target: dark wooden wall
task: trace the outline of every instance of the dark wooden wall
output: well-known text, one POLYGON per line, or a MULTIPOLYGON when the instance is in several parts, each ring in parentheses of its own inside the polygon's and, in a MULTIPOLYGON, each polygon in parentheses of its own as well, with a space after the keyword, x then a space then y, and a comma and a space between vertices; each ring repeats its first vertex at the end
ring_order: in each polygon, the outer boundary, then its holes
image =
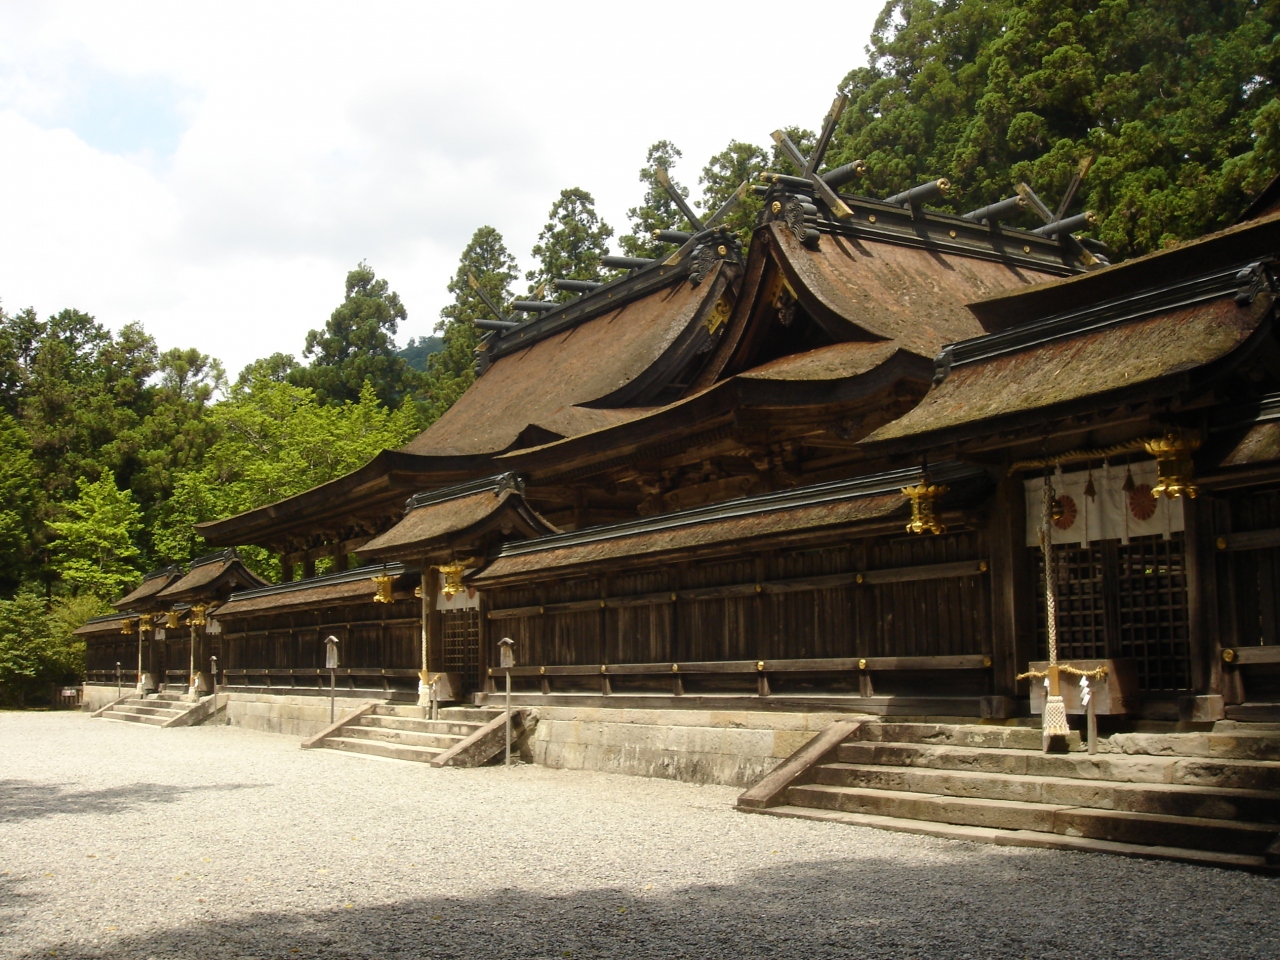
POLYGON ((342 666, 353 668, 420 668, 420 604, 413 600, 399 600, 389 604, 361 603, 307 610, 265 613, 242 618, 219 618, 222 632, 219 642, 222 651, 220 665, 223 669, 294 668, 323 668, 325 661, 324 639, 331 634, 339 639, 339 653, 342 666))
POLYGON ((682 591, 682 599, 631 606, 537 613, 502 620, 501 631, 517 640, 522 663, 548 665, 895 656, 937 656, 991 653, 990 594, 986 573, 886 583, 854 583, 779 593, 753 592, 752 585, 850 573, 922 568, 937 564, 986 559, 985 533, 972 531, 933 537, 897 536, 850 542, 846 540, 800 549, 748 553, 730 560, 668 562, 660 566, 492 589, 487 594, 488 607, 497 610, 682 591), (744 595, 684 599, 690 592, 745 587, 744 595))

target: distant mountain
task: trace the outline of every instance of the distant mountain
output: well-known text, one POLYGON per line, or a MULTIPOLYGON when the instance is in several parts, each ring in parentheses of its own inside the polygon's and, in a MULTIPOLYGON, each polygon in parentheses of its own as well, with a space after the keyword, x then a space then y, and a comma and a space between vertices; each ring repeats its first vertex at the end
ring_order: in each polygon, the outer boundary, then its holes
POLYGON ((427 357, 432 354, 440 352, 444 349, 444 342, 441 337, 431 336, 430 337, 410 338, 407 345, 397 352, 397 356, 404 358, 413 369, 425 372, 427 365, 427 357))

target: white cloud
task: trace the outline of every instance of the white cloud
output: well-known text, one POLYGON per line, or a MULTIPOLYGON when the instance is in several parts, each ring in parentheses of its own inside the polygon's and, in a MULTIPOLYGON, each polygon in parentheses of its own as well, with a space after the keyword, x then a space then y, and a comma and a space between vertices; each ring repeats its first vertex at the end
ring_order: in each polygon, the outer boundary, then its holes
POLYGON ((33 305, 44 315, 74 305, 114 327, 139 319, 164 346, 194 345, 223 359, 231 372, 272 351, 299 352, 307 329, 320 325, 340 299, 345 272, 364 257, 402 294, 411 315, 400 339, 431 331, 460 251, 478 225, 493 224, 523 261, 559 188, 582 185, 618 232, 626 231, 625 210, 640 198, 636 174, 649 143, 670 138, 685 152, 676 177, 693 187, 704 160, 734 138, 764 143, 777 125, 817 125, 843 75, 858 63, 880 3, 812 2, 801 17, 778 18, 776 3, 606 5, 597 3, 371 4, 57 4, 0 6, 0 297, 7 309, 33 305))

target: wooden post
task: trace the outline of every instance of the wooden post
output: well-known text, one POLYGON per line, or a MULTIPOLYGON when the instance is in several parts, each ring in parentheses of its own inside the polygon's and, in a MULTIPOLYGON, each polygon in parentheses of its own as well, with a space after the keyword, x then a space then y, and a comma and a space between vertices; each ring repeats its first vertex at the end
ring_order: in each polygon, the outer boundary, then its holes
POLYGON ((1213 516, 1215 503, 1212 497, 1195 498, 1181 497, 1184 519, 1185 572, 1187 588, 1189 651, 1192 690, 1197 694, 1219 694, 1223 692, 1220 648, 1211 634, 1211 608, 1205 601, 1216 592, 1214 582, 1217 564, 1213 516))
POLYGON ((294 564, 290 554, 281 554, 280 558, 281 572, 281 582, 291 582, 294 577, 294 564))
POLYGON ((303 569, 302 574, 302 579, 313 579, 316 575, 315 559, 305 555, 302 564, 303 569))
POLYGON ((991 653, 993 665, 993 694, 1012 697, 1017 695, 1016 677, 1035 656, 1034 600, 1031 594, 1025 538, 1025 494, 1022 479, 1007 476, 1001 479, 995 495, 991 519, 987 530, 990 555, 989 581, 991 593, 991 653))

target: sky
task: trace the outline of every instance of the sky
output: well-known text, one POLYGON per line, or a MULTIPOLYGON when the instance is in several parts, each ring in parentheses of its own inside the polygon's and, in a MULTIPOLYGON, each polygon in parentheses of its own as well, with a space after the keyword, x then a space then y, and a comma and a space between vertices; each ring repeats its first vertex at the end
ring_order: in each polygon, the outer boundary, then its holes
POLYGON ((629 230, 625 211, 643 198, 637 175, 650 143, 671 139, 685 154, 672 175, 697 195, 697 175, 707 160, 734 139, 768 145, 770 131, 782 126, 818 127, 847 71, 865 63, 865 47, 883 0, 806 0, 800 11, 774 2, 703 3, 375 2, 62 3, 0 0, 0 307, 11 313, 31 305, 42 317, 71 306, 115 329, 136 320, 165 348, 193 346, 222 360, 232 377, 248 362, 276 351, 300 355, 307 330, 321 327, 342 298, 346 272, 364 259, 401 295, 409 314, 396 339, 430 335, 449 296, 445 288, 474 229, 496 226, 523 269, 552 203, 562 188, 583 187, 618 235, 629 230))

